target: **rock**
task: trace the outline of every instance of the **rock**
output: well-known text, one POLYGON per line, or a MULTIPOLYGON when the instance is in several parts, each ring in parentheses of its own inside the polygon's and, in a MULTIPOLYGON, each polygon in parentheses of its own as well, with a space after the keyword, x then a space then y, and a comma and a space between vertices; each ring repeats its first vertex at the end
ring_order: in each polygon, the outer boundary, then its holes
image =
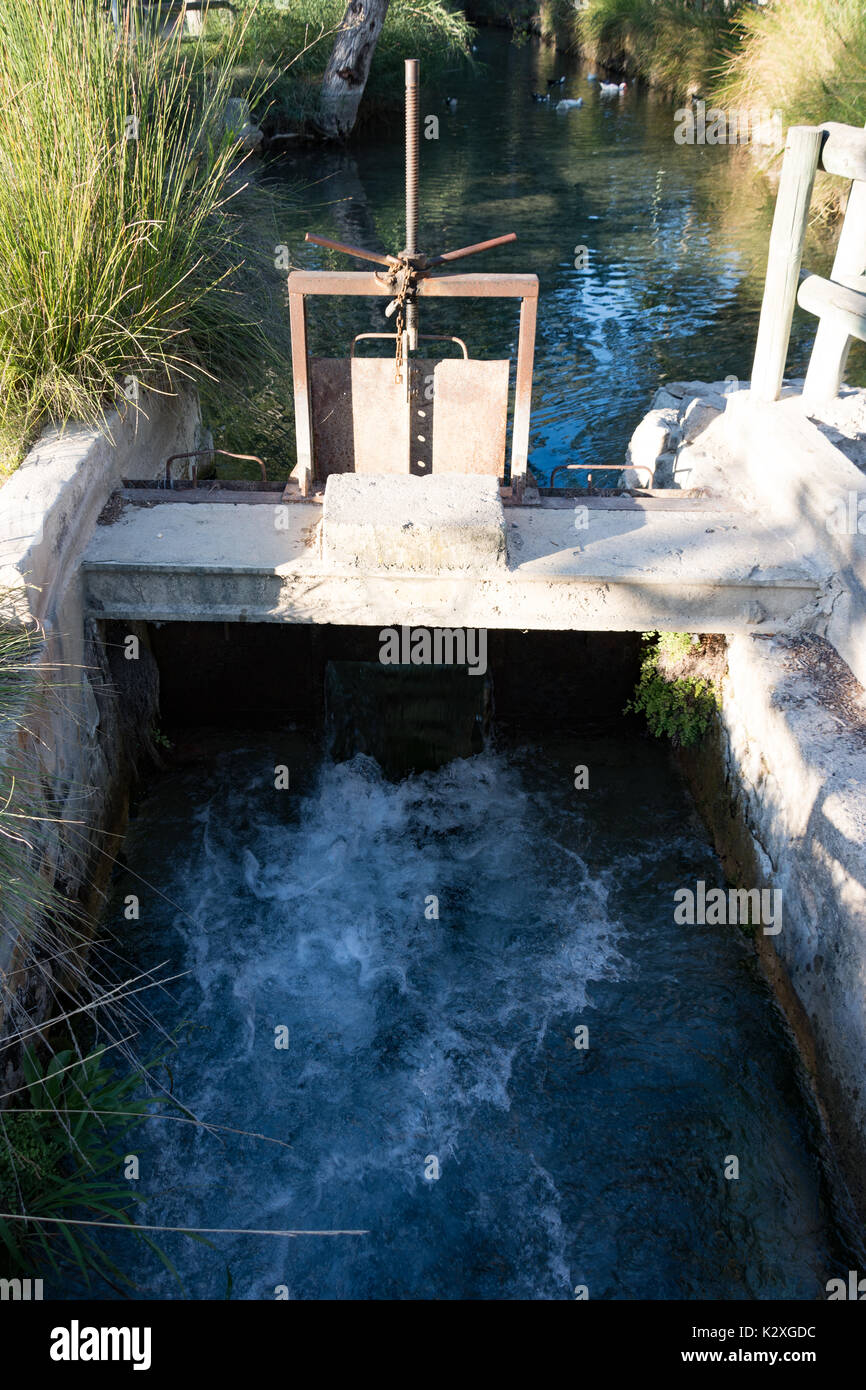
MULTIPOLYGON (((677 384, 683 397, 687 399, 703 395, 712 390, 709 383, 701 381, 678 382, 677 384)), ((667 389, 674 389, 670 387, 667 389)))
POLYGON ((682 434, 684 442, 691 443, 721 414, 724 408, 724 403, 719 398, 697 397, 691 401, 683 417, 682 434), (714 403, 719 400, 719 404, 714 403))
POLYGON ((737 378, 733 378, 730 380, 723 380, 712 383, 707 394, 711 396, 718 396, 726 401, 730 396, 738 391, 748 390, 750 384, 748 380, 744 380, 737 378))
POLYGON ((672 488, 675 484, 675 468, 677 456, 676 452, 664 452, 657 457, 654 481, 654 488, 672 488))
POLYGON ((251 150, 257 148, 264 138, 262 130, 252 122, 248 102, 240 98, 231 98, 227 100, 224 118, 224 128, 230 134, 246 149, 251 150))
POLYGON ((639 465, 648 468, 654 472, 657 459, 669 449, 670 445, 678 443, 680 435, 678 410, 673 408, 651 410, 641 421, 632 435, 627 451, 626 461, 628 465, 635 466, 639 465))
POLYGON ((657 390, 652 400, 651 409, 654 410, 669 409, 678 411, 680 407, 680 398, 671 393, 670 391, 662 387, 657 390))

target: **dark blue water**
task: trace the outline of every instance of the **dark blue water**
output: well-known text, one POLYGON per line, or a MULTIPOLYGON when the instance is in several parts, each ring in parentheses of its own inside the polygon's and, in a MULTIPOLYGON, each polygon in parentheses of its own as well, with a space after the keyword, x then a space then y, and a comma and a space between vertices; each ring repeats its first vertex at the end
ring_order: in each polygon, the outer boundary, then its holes
MULTIPOLYGON (((126 849, 130 867, 172 902, 125 875, 116 886, 115 929, 139 968, 169 960, 164 973, 191 972, 153 1006, 165 1030, 180 1030, 170 1061, 174 1092, 201 1119, 266 1134, 292 1148, 151 1120, 140 1140, 142 1220, 165 1225, 366 1231, 365 1235, 298 1238, 219 1235, 212 1250, 175 1235, 161 1238, 193 1297, 222 1297, 230 1269, 233 1297, 270 1300, 283 1284, 292 1298, 568 1299, 583 1284, 593 1299, 817 1298, 831 1276, 850 1267, 830 1206, 821 1139, 791 1041, 746 940, 737 929, 676 926, 672 917, 676 887, 722 878, 677 776, 660 748, 627 740, 547 738, 539 745, 494 751, 393 785, 365 758, 334 766, 302 734, 286 732, 226 751, 161 779, 133 822, 126 849), (118 910, 129 891, 141 894, 141 921, 132 929, 118 910), (291 790, 273 789, 275 763, 291 767, 291 790), (589 765, 590 790, 574 790, 573 767, 589 765), (739 1158, 739 1180, 723 1176, 731 1155, 739 1158), (589 1028, 587 1050, 573 1046, 580 1026, 589 1028), (274 1047, 279 1026, 288 1028, 288 1049, 274 1047)), ((117 1256, 151 1297, 177 1297, 178 1287, 121 1236, 117 1256)), ((142 1056, 159 1047, 158 1033, 144 1029, 137 1043, 142 1056)))

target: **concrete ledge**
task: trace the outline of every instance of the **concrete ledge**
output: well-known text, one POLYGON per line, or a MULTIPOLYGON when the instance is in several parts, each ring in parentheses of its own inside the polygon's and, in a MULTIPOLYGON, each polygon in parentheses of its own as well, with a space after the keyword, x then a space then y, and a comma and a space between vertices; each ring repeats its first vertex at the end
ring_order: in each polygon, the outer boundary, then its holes
POLYGON ((11 477, 0 488, 0 615, 22 621, 57 622, 67 589, 109 494, 119 487, 121 478, 155 478, 170 454, 196 449, 200 420, 197 397, 188 393, 172 397, 143 393, 141 410, 109 415, 104 432, 80 425, 46 431, 11 477))
POLYGON ((370 571, 395 570, 420 574, 483 573, 506 564, 506 526, 496 478, 459 476, 404 477, 343 474, 328 477, 323 508, 323 558, 329 567, 370 571))
POLYGON ((807 631, 813 624, 818 586, 774 533, 739 513, 591 511, 586 527, 576 531, 572 509, 510 508, 507 514, 510 563, 436 573, 361 564, 327 564, 315 540, 322 509, 317 505, 196 504, 168 501, 148 507, 127 505, 114 523, 98 528, 83 559, 88 614, 94 617, 155 620, 329 623, 639 631, 653 627, 706 631, 776 631, 791 623, 807 631))
POLYGON ((736 479, 729 475, 731 485, 738 481, 751 503, 787 534, 792 551, 817 573, 827 573, 822 618, 814 629, 831 642, 860 681, 866 683, 866 476, 809 418, 800 395, 769 404, 756 404, 748 392, 737 392, 730 398, 726 412, 714 429, 719 429, 738 466, 736 479))
MULTIPOLYGON (((27 732, 15 729, 15 739, 0 744, 0 758, 17 776, 42 801, 49 823, 32 827, 46 879, 60 883, 71 898, 100 884, 107 862, 101 835, 116 826, 139 745, 147 746, 158 700, 158 674, 147 650, 147 629, 126 623, 119 637, 136 636, 141 648, 138 661, 125 661, 119 641, 107 642, 95 624, 85 621, 80 562, 105 502, 123 477, 154 478, 170 454, 196 448, 200 421, 197 396, 188 393, 178 397, 147 396, 143 413, 109 416, 105 433, 81 426, 46 432, 0 490, 0 619, 40 626, 45 664, 27 714, 27 732)), ((0 900, 0 969, 28 956, 29 946, 0 900)), ((43 1017, 42 1006, 56 1006, 55 992, 44 985, 51 975, 42 970, 22 973, 22 990, 33 992, 32 1014, 43 1017)))

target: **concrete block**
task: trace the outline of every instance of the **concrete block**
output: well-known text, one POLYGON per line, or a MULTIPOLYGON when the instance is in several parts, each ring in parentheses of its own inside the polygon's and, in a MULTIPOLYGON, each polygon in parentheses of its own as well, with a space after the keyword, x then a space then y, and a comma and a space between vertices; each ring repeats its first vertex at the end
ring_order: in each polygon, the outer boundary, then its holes
POLYGON ((850 1186, 861 1213, 866 1209, 866 1093, 863 1086, 863 1058, 866 1053, 866 994, 863 987, 866 952, 866 893, 862 869, 866 855, 866 758, 861 731, 865 697, 834 652, 814 639, 758 639, 738 636, 730 642, 721 725, 731 771, 724 798, 717 799, 716 843, 730 871, 742 883, 759 884, 747 854, 750 844, 764 883, 780 891, 784 909, 780 930, 763 944, 780 959, 801 1008, 820 1092, 850 1186))
POLYGON ((483 573, 506 565, 506 526, 496 478, 469 476, 407 477, 334 474, 327 479, 323 511, 323 559, 327 565, 362 570, 400 570, 420 574, 483 573))
POLYGON ((866 684, 866 477, 809 419, 799 395, 768 404, 753 402, 750 393, 739 392, 725 411, 723 429, 727 443, 734 456, 749 502, 776 527, 785 529, 792 549, 817 573, 825 577, 821 614, 815 616, 815 630, 829 639, 860 681, 866 684))

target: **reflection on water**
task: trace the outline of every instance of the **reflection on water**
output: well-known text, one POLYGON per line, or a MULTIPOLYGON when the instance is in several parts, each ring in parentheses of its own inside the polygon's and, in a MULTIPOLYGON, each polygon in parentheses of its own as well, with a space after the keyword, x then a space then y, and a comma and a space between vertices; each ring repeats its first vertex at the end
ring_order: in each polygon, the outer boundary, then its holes
MULTIPOLYGON (((817 1129, 782 1020, 738 931, 674 925, 673 890, 699 878, 718 883, 719 866, 694 828, 682 787, 660 749, 611 738, 553 739, 528 749, 491 751, 394 785, 363 757, 335 766, 298 734, 276 734, 161 779, 135 820, 126 848, 130 869, 161 888, 170 902, 131 880, 118 882, 116 924, 139 968, 162 961, 190 972, 157 1007, 163 1027, 182 1030, 171 1068, 175 1093, 202 1118, 287 1140, 290 1149, 153 1121, 137 1143, 148 1222, 216 1227, 364 1229, 368 1235, 303 1239, 218 1237, 215 1251, 174 1236, 164 1242, 194 1297, 222 1297, 229 1266, 236 1298, 271 1298, 280 1284, 298 1298, 570 1298, 579 1283, 595 1298, 815 1298, 848 1260, 829 1213, 817 1129), (133 942, 121 911, 131 881, 143 900, 133 942), (591 767, 591 790, 575 792, 572 773, 577 758, 591 767), (292 794, 273 790, 275 762, 290 766, 292 794), (739 1181, 722 1175, 728 1155, 739 1157, 739 1181), (580 1026, 588 1027, 589 1048, 573 1045, 580 1026), (288 1048, 274 1047, 278 1028, 288 1029, 288 1048)), ((143 1261, 131 1271, 151 1296, 177 1297, 170 1276, 143 1261)), ((142 1053, 159 1041, 144 1033, 142 1053)))

